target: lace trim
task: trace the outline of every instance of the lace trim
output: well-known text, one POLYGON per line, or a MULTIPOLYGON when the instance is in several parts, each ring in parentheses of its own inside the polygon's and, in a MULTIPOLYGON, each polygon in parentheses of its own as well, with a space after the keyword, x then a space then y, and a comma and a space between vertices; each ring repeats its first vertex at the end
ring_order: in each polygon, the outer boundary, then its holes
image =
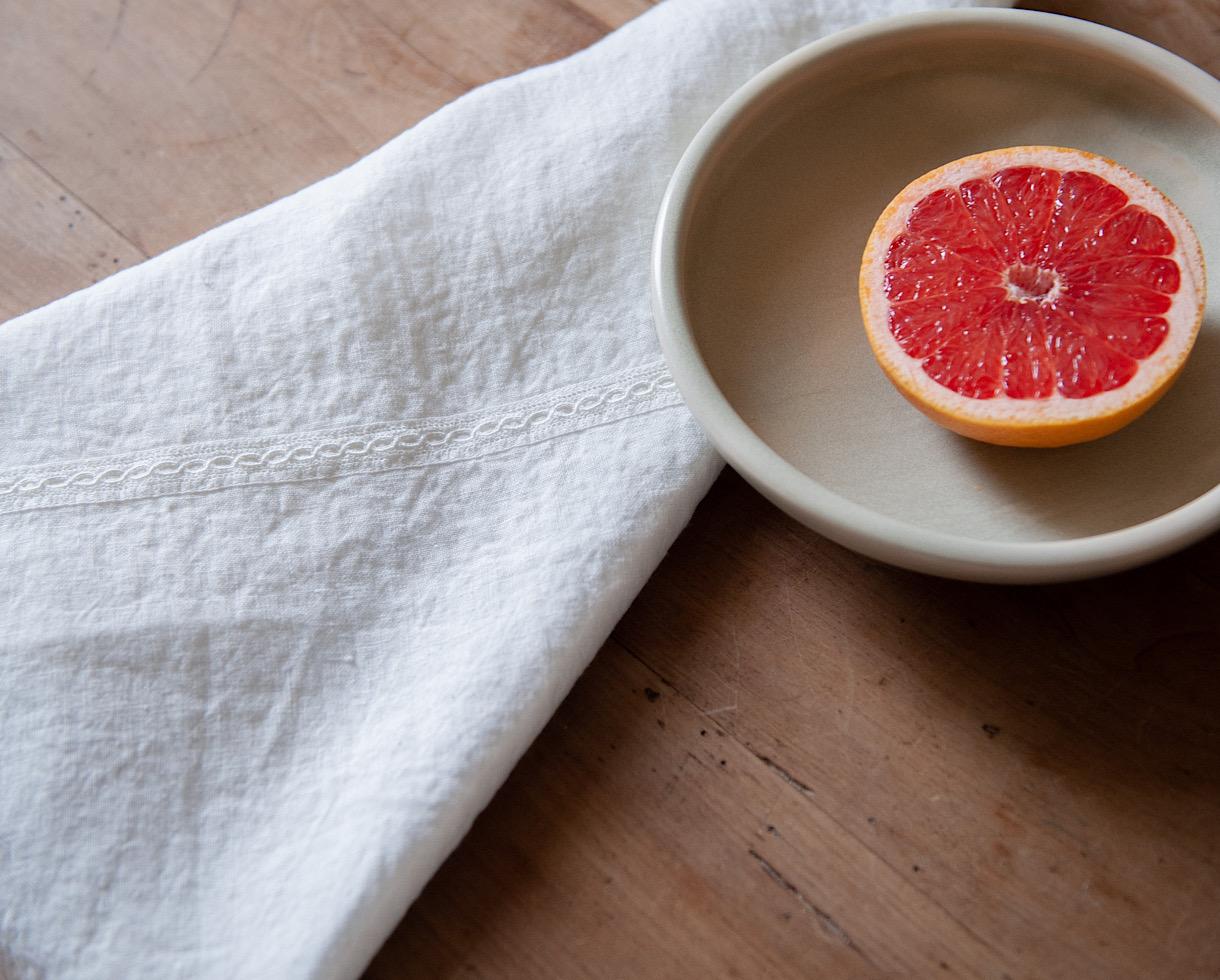
POLYGON ((452 416, 352 428, 320 430, 242 442, 201 443, 132 454, 0 472, 0 514, 85 503, 124 500, 219 489, 230 486, 302 481, 362 472, 378 472, 472 459, 681 403, 674 384, 663 364, 654 364, 584 384, 556 390, 541 397, 503 407, 489 414, 452 416))

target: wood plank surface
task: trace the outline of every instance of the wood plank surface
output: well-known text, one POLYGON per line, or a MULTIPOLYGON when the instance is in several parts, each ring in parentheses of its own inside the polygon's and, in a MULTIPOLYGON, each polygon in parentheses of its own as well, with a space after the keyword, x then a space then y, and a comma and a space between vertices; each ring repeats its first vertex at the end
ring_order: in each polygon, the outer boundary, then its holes
MULTIPOLYGON (((1220 538, 1146 569, 1086 584, 1020 589, 970 586, 897 571, 857 557, 793 523, 727 472, 552 722, 368 969, 367 980, 461 976, 540 978, 897 976, 1187 978, 1220 977, 1220 538)), ((650 6, 641 0, 0 0, 0 320, 38 306, 337 170, 472 86, 578 50, 650 6)), ((1220 2, 1062 0, 1047 7, 1120 26, 1220 71, 1220 2)))
POLYGON ((1219 973, 1220 658, 1220 551, 1213 540, 1161 565, 1114 578, 1068 586, 1009 589, 952 583, 887 568, 854 555, 796 525, 727 473, 562 709, 376 961, 369 976, 724 976, 1211 977, 1219 973), (689 922, 716 924, 717 942, 689 922), (624 957, 655 956, 652 969, 624 957))

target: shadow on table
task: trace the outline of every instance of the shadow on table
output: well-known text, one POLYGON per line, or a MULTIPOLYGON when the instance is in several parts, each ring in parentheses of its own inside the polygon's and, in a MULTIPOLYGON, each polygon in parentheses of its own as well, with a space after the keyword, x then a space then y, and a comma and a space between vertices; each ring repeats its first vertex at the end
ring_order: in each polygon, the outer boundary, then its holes
POLYGON ((718 658, 725 669, 727 636, 744 649, 761 701, 812 681, 794 668, 815 658, 828 686, 834 661, 859 674, 901 667, 938 696, 945 726, 956 724, 955 712, 973 720, 980 711, 1002 711, 1013 736, 1009 750, 1066 779, 1137 791, 1136 796, 1206 812, 1220 822, 1220 534, 1152 566, 1089 581, 1045 586, 993 586, 951 581, 900 570, 857 556, 800 526, 762 500, 736 475, 726 471, 645 592, 619 626, 633 648, 664 622, 670 623, 665 645, 650 663, 667 676, 697 679, 703 659, 718 658), (805 648, 803 662, 791 651, 770 665, 761 659, 786 645, 805 648))
MULTIPOLYGON (((1144 569, 1078 584, 1003 588, 946 581, 883 566, 836 546, 777 512, 734 474, 726 471, 618 628, 614 636, 652 671, 755 755, 767 754, 811 787, 814 804, 849 829, 886 812, 895 823, 889 847, 923 848, 970 887, 982 876, 1008 897, 977 896, 980 903, 1028 902, 1032 881, 1004 868, 987 870, 1006 835, 1021 833, 1028 875, 1068 854, 1062 873, 1094 884, 1094 904, 1084 912, 1046 898, 1042 916, 1099 915, 1114 929, 1124 915, 1139 916, 1148 942, 1168 942, 1164 910, 1150 913, 1142 902, 1215 892, 1220 819, 1220 537, 1144 569), (951 816, 928 801, 959 792, 960 806, 951 816), (923 767, 916 775, 893 769, 898 761, 923 767)), ((598 658, 463 843, 434 879, 368 974, 368 979, 466 975, 479 964, 501 964, 503 975, 551 976, 545 965, 559 948, 576 957, 590 934, 605 938, 608 898, 597 892, 619 864, 640 864, 658 844, 649 827, 667 818, 632 788, 632 776, 662 762, 657 746, 678 736, 634 708, 647 703, 623 676, 632 659, 612 644, 598 658)), ((1212 958, 1220 951, 1202 937, 1189 955, 1212 958)), ((969 922, 974 913, 945 894, 945 905, 969 922)))
POLYGON ((1096 441, 1055 449, 1015 449, 962 440, 955 447, 994 500, 1005 502, 1026 521, 1034 521, 1052 537, 1073 537, 1104 533, 1153 519, 1192 501, 1220 483, 1220 359, 1220 322, 1206 324, 1180 378, 1155 408, 1118 433, 1096 441))

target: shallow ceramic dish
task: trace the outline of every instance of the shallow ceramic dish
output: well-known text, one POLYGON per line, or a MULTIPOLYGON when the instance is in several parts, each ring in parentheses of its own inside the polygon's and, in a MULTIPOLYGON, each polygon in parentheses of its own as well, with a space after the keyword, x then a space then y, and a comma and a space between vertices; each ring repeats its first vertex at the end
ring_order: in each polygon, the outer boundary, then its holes
POLYGON ((941 575, 986 581, 1023 582, 1063 580, 1112 572, 1160 557, 1220 528, 1220 212, 1220 82, 1174 55, 1122 33, 1058 16, 1018 11, 978 10, 907 16, 851 30, 803 48, 756 76, 713 115, 682 157, 661 207, 653 256, 653 301, 662 347, 684 398, 727 460, 764 494, 799 520, 843 544, 886 562, 941 575), (873 360, 861 324, 856 287, 859 258, 875 217, 906 182, 944 162, 981 150, 1020 144, 1069 145, 1110 156, 1151 180, 1179 203, 1198 231, 1212 275, 1212 295, 1195 351, 1175 388, 1147 415, 1112 437, 1067 449, 1023 450, 974 443, 936 427, 893 390, 873 360))

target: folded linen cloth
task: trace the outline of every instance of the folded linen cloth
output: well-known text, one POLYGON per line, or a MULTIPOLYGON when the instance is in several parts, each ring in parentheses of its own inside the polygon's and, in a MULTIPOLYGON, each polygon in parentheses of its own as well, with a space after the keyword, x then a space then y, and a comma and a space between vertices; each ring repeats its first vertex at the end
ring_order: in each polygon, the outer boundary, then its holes
POLYGON ((472 92, 339 175, 0 328, 0 977, 21 978, 355 977, 549 716, 686 521, 720 464, 681 403, 658 355, 647 304, 647 260, 653 216, 675 159, 711 110, 752 73, 805 41, 872 16, 938 5, 905 0, 669 0, 586 52, 472 92))

